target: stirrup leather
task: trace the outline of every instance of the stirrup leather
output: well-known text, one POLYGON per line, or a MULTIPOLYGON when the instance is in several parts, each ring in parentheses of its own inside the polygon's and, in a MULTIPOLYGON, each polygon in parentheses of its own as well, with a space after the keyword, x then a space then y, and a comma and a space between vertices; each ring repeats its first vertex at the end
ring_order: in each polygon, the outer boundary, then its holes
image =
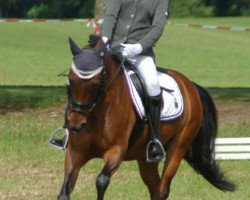
POLYGON ((49 144, 53 147, 59 150, 65 150, 68 142, 69 136, 69 132, 67 128, 66 128, 61 127, 57 129, 53 132, 51 137, 49 141, 49 144), (57 135, 63 134, 62 133, 64 134, 63 139, 63 144, 61 147, 58 143, 57 145, 55 141, 58 140, 57 135))
POLYGON ((161 143, 158 139, 153 139, 155 140, 150 140, 147 145, 147 149, 146 154, 147 162, 155 162, 164 161, 166 157, 166 154, 164 148, 161 143), (151 149, 149 149, 152 144, 153 146, 153 144, 158 146, 161 150, 163 154, 163 156, 158 158, 159 159, 154 159, 152 160, 149 155, 150 152, 148 151, 151 149))

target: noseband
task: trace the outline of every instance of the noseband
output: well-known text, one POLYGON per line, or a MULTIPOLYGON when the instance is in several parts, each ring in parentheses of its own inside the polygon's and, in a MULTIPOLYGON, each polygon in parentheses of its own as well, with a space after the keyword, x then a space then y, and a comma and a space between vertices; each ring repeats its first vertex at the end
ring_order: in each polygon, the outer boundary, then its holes
MULTIPOLYGON (((75 111, 85 115, 89 115, 89 114, 94 107, 96 103, 95 101, 93 102, 85 102, 75 101, 72 96, 69 96, 68 99, 68 106, 70 107, 68 107, 70 111, 75 111)), ((69 89, 69 86, 68 87, 69 89)))

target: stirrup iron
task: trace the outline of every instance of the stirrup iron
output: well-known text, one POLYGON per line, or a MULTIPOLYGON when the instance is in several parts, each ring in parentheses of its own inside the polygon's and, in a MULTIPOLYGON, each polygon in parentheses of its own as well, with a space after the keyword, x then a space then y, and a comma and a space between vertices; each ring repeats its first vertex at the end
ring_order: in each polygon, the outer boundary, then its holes
POLYGON ((49 141, 49 144, 53 147, 59 150, 65 150, 68 142, 69 136, 69 132, 67 128, 66 128, 61 127, 57 129, 53 132, 51 137, 49 141), (55 142, 56 140, 64 140, 63 141, 63 145, 61 146, 55 142), (58 138, 58 134, 60 136, 62 136, 63 133, 63 138, 63 139, 62 138, 58 138))
POLYGON ((146 154, 147 162, 157 162, 164 161, 166 158, 166 154, 163 146, 159 140, 157 139, 152 139, 154 140, 150 140, 147 145, 147 149, 146 154), (163 154, 164 155, 156 159, 152 159, 154 160, 150 159, 149 155, 150 147, 152 144, 153 146, 153 144, 158 146, 159 147, 163 154))

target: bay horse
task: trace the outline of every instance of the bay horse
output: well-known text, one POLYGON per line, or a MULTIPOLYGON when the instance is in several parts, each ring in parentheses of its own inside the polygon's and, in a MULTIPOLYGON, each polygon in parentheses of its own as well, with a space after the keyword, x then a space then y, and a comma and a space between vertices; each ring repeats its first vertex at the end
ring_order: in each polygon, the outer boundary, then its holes
MULTIPOLYGON (((93 158, 102 158, 104 161, 104 166, 101 172, 96 179, 97 199, 102 200, 111 178, 123 161, 137 160, 138 165, 141 178, 147 187, 152 200, 163 200, 168 198, 170 191, 170 186, 172 179, 175 175, 183 157, 195 171, 200 174, 215 187, 223 191, 235 191, 235 185, 224 178, 224 174, 221 170, 214 156, 214 150, 218 124, 216 107, 209 93, 202 87, 192 82, 182 74, 174 70, 159 68, 160 71, 173 77, 178 84, 183 96, 184 106, 183 114, 179 118, 165 122, 161 122, 160 126, 161 130, 160 140, 164 147, 166 152, 166 159, 160 176, 158 169, 159 163, 148 163, 146 160, 146 150, 149 139, 149 129, 147 123, 143 128, 140 137, 135 141, 133 145, 129 146, 129 141, 138 118, 135 109, 132 104, 128 88, 121 64, 112 57, 109 52, 104 50, 102 41, 94 42, 94 46, 91 42, 88 48, 80 49, 71 38, 70 41, 71 50, 74 58, 88 53, 91 56, 90 52, 96 53, 100 53, 100 57, 102 66, 96 66, 95 71, 84 78, 79 76, 77 72, 71 68, 68 75, 69 85, 68 87, 69 103, 66 115, 67 127, 69 131, 69 138, 66 150, 64 180, 60 192, 58 196, 58 200, 69 200, 71 192, 73 191, 81 167, 93 158)), ((93 64, 92 61, 79 60, 80 64, 87 66, 93 64)))

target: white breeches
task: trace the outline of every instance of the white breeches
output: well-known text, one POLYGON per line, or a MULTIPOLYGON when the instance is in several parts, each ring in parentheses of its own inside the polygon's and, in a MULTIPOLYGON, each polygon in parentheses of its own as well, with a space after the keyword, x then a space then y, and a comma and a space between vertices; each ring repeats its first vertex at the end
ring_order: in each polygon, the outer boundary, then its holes
POLYGON ((154 61, 151 57, 143 55, 138 55, 127 59, 138 69, 140 75, 143 79, 146 85, 147 92, 149 96, 156 96, 160 94, 161 90, 160 91, 159 81, 158 79, 156 67, 154 61))

